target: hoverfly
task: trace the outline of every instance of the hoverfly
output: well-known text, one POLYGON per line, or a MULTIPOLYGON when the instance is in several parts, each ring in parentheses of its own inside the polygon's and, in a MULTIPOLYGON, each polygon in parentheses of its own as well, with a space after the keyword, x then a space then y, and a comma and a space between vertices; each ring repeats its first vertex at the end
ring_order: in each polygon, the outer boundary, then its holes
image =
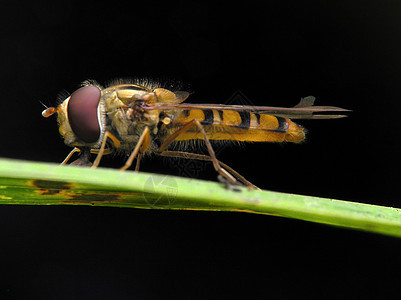
POLYGON ((124 153, 129 157, 121 170, 129 169, 136 157, 135 171, 139 170, 141 158, 146 154, 154 154, 169 157, 211 161, 215 169, 226 182, 234 185, 240 182, 251 188, 257 188, 237 172, 217 159, 210 141, 271 142, 290 142, 299 143, 305 139, 305 130, 290 119, 329 119, 346 117, 342 114, 315 114, 320 113, 346 112, 346 109, 328 106, 313 106, 315 98, 310 96, 303 99, 293 108, 212 104, 183 104, 190 94, 183 91, 172 91, 151 83, 138 83, 117 81, 104 88, 94 81, 85 81, 82 86, 56 107, 47 108, 41 113, 45 117, 58 113, 59 132, 63 136, 65 144, 74 148, 61 164, 66 164, 75 152, 80 152, 80 157, 71 164, 97 167, 103 155, 118 152, 124 153), (209 155, 198 154, 190 152, 167 150, 174 143, 188 145, 195 140, 203 140, 209 155), (90 153, 98 154, 93 164, 89 161, 90 153))

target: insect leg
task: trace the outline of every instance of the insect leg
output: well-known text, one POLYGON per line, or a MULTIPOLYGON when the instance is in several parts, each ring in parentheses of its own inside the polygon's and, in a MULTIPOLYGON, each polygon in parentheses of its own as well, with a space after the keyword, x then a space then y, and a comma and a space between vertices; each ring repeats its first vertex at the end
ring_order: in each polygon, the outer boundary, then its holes
POLYGON ((103 155, 104 155, 107 138, 110 138, 114 144, 114 145, 117 149, 120 145, 120 142, 113 134, 108 131, 105 131, 105 132, 102 143, 96 158, 92 166, 92 168, 94 168, 98 167, 98 166, 103 155))
POLYGON ((67 156, 60 165, 65 165, 70 159, 74 153, 82 151, 79 148, 75 147, 73 149, 67 156))
POLYGON ((74 161, 69 164, 72 166, 84 166, 89 167, 87 166, 92 166, 92 164, 89 159, 90 157, 90 149, 87 147, 82 147, 80 150, 81 153, 79 157, 74 161))
MULTIPOLYGON (((81 149, 74 147, 74 148, 67 156, 60 165, 65 165, 71 158, 74 153, 81 152, 81 149)), ((92 149, 91 148, 90 153, 95 154, 97 154, 101 151, 98 149, 92 149)), ((107 155, 111 153, 112 152, 111 149, 107 149, 109 148, 105 149, 103 155, 107 155)))
POLYGON ((141 156, 138 156, 138 161, 135 170, 139 169, 139 161, 142 156, 142 154, 146 151, 149 146, 150 142, 150 131, 148 127, 146 126, 136 146, 132 152, 130 156, 123 167, 119 169, 121 170, 125 170, 129 168, 132 164, 135 158, 138 154, 141 156))
POLYGON ((142 157, 143 156, 141 152, 139 152, 137 156, 137 161, 135 169, 135 171, 139 171, 140 166, 140 162, 142 157))
MULTIPOLYGON (((210 156, 199 154, 186 152, 178 151, 171 151, 167 150, 160 153, 159 154, 159 155, 167 157, 172 157, 189 159, 193 159, 205 161, 212 161, 212 159, 210 156)), ((217 160, 221 167, 227 170, 235 177, 240 181, 247 186, 252 189, 259 189, 259 188, 247 180, 240 174, 229 166, 219 160, 217 160)))
MULTIPOLYGON (((112 153, 112 150, 109 148, 105 148, 104 151, 103 155, 108 155, 112 153)), ((90 149, 90 153, 93 154, 98 154, 100 150, 101 149, 90 149)))
POLYGON ((144 154, 148 148, 150 144, 150 131, 148 127, 146 127, 144 131, 145 137, 145 139, 141 147, 137 156, 137 160, 135 168, 135 171, 139 171, 140 165, 141 160, 143 156, 143 152, 144 154), (145 132, 146 130, 146 134, 145 132))
POLYGON ((194 119, 188 123, 180 129, 175 132, 168 137, 158 150, 158 154, 162 152, 181 134, 185 132, 190 129, 194 125, 196 125, 203 136, 208 152, 214 167, 217 172, 225 178, 232 184, 237 184, 236 179, 228 172, 220 166, 219 162, 216 157, 214 151, 205 131, 202 125, 197 119, 194 119))

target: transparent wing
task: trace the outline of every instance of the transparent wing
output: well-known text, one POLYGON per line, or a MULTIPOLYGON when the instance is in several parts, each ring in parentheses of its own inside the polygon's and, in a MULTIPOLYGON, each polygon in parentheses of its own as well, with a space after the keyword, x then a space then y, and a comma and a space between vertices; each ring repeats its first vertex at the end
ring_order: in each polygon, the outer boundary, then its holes
POLYGON ((345 114, 335 114, 338 113, 343 113, 351 111, 349 110, 332 106, 314 106, 315 98, 316 97, 310 96, 309 97, 301 98, 301 100, 295 107, 290 108, 263 106, 234 105, 214 104, 190 104, 186 103, 182 104, 173 104, 159 103, 143 108, 149 110, 158 109, 156 110, 193 109, 208 109, 223 110, 246 111, 257 113, 268 114, 295 119, 331 119, 347 117, 345 114), (324 113, 322 114, 315 114, 317 113, 324 113))

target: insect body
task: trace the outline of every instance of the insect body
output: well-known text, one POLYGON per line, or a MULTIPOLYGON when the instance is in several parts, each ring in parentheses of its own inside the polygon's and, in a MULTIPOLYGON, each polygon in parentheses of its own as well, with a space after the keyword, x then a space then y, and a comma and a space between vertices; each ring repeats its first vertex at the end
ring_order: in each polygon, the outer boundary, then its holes
POLYGON ((348 111, 342 108, 323 106, 314 106, 314 97, 303 98, 299 104, 292 108, 242 106, 238 105, 196 104, 183 104, 190 93, 179 91, 174 92, 157 86, 118 82, 105 88, 92 81, 88 81, 56 107, 50 107, 43 111, 42 116, 47 117, 57 112, 60 133, 67 145, 75 147, 63 162, 64 165, 75 152, 81 152, 80 156, 72 165, 91 165, 89 159, 90 153, 98 154, 92 166, 97 168, 103 155, 115 152, 123 152, 130 156, 122 169, 126 170, 137 157, 136 170, 139 170, 140 160, 144 154, 157 154, 163 156, 211 161, 216 171, 230 183, 235 185, 239 181, 251 187, 255 187, 238 173, 217 159, 210 141, 218 140, 227 141, 260 142, 290 142, 299 143, 305 139, 305 130, 290 119, 319 119, 340 118, 346 115, 315 114, 320 112, 327 113, 348 111), (172 143, 180 143, 184 148, 195 140, 204 140, 209 156, 189 152, 167 150, 172 143))

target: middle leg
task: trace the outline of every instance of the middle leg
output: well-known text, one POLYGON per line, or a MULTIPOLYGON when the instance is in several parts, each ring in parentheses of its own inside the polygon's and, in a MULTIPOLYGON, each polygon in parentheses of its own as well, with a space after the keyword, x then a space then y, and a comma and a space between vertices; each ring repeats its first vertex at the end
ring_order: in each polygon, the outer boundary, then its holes
POLYGON ((179 135, 184 133, 190 129, 191 127, 196 126, 199 130, 202 135, 203 139, 205 142, 211 161, 216 171, 222 176, 227 179, 229 183, 234 184, 234 185, 239 183, 236 180, 231 174, 221 167, 219 162, 216 157, 214 151, 205 131, 202 125, 197 119, 193 119, 193 120, 189 122, 180 129, 175 132, 169 136, 166 140, 160 147, 158 150, 159 154, 164 152, 168 147, 171 143, 175 141, 179 135))

